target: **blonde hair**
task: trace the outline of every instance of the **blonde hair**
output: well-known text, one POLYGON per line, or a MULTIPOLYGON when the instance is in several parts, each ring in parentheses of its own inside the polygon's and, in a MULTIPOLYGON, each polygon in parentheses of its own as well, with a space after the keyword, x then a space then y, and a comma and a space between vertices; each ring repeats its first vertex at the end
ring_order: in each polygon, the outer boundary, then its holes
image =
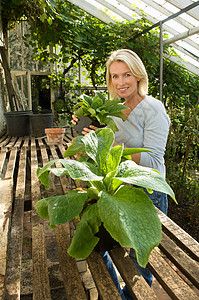
POLYGON ((110 68, 111 64, 115 61, 120 61, 125 63, 129 68, 132 74, 136 77, 140 79, 138 83, 138 92, 140 96, 145 96, 148 92, 148 76, 144 65, 142 61, 138 55, 134 52, 132 50, 126 49, 123 49, 119 50, 113 51, 107 61, 106 68, 107 66, 106 75, 106 80, 108 89, 110 94, 112 98, 117 98, 119 97, 114 88, 112 84, 112 81, 110 72, 110 68))

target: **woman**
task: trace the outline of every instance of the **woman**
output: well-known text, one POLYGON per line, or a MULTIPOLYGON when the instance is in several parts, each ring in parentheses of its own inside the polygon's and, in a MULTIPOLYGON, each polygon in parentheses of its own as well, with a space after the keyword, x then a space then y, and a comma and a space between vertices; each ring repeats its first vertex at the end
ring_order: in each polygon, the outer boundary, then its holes
MULTIPOLYGON (((170 120, 166 112, 163 104, 158 100, 148 95, 148 76, 144 64, 136 53, 128 49, 122 49, 113 52, 107 60, 107 64, 106 79, 109 92, 112 98, 116 98, 120 97, 125 99, 125 106, 130 107, 122 112, 127 119, 126 121, 116 117, 113 117, 119 130, 115 135, 115 140, 114 145, 123 143, 124 147, 133 148, 146 148, 153 152, 142 152, 131 155, 133 161, 140 165, 158 170, 165 179, 165 173, 164 156, 169 129, 170 124, 170 120)), ((132 299, 126 287, 121 290, 115 271, 107 252, 100 253, 121 295, 122 299, 132 299)), ((144 189, 155 205, 166 214, 168 205, 167 195, 156 191, 150 194, 144 189)), ((147 282, 151 286, 153 278, 151 273, 148 268, 143 268, 138 265, 134 249, 130 249, 130 256, 133 261, 147 282)), ((90 128, 84 128, 83 134, 87 133, 92 129, 97 129, 91 125, 90 128)), ((77 119, 74 115, 73 125, 77 119)))

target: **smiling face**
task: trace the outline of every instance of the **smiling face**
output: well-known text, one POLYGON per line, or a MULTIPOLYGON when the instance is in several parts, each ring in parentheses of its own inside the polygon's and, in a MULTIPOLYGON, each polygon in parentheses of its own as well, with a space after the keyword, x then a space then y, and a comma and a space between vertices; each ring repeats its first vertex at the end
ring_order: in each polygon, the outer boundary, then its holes
POLYGON ((120 61, 114 61, 111 65, 110 67, 110 71, 111 79, 113 87, 118 95, 126 100, 128 100, 132 99, 136 96, 138 95, 138 84, 139 78, 135 77, 130 70, 128 66, 124 62, 120 61))

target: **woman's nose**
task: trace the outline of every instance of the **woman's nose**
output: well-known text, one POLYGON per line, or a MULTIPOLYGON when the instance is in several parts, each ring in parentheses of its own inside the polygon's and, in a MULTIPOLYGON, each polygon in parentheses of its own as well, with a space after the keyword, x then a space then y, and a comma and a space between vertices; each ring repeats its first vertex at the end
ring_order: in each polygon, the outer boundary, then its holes
POLYGON ((118 78, 118 82, 121 86, 122 85, 125 83, 125 80, 123 76, 122 76, 118 78))

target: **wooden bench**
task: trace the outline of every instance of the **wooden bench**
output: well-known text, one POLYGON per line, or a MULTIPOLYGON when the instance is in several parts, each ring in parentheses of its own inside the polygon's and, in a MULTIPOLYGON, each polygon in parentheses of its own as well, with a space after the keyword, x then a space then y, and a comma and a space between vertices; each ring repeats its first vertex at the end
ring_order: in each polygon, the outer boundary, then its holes
MULTIPOLYGON (((36 213, 35 206, 37 200, 50 195, 61 194, 75 187, 75 182, 66 176, 59 178, 52 178, 52 187, 47 193, 40 184, 36 175, 36 169, 53 158, 62 157, 67 146, 71 141, 70 133, 67 133, 61 146, 48 146, 46 137, 40 138, 23 137, 19 138, 4 135, 0 139, 0 244, 0 299, 33 299, 37 300, 64 299, 74 300, 85 299, 97 299, 99 293, 101 300, 121 299, 99 254, 94 252, 85 260, 76 261, 67 254, 67 249, 70 243, 70 239, 75 229, 75 223, 60 225, 54 230, 49 229, 47 222, 42 220, 36 213)), ((154 282, 151 289, 134 266, 128 255, 128 249, 117 248, 109 252, 116 267, 122 285, 126 284, 131 291, 135 299, 161 300, 174 299, 194 300, 199 299, 199 244, 168 217, 158 211, 163 226, 163 237, 159 246, 152 251, 149 262, 149 267, 154 275, 154 282)))

